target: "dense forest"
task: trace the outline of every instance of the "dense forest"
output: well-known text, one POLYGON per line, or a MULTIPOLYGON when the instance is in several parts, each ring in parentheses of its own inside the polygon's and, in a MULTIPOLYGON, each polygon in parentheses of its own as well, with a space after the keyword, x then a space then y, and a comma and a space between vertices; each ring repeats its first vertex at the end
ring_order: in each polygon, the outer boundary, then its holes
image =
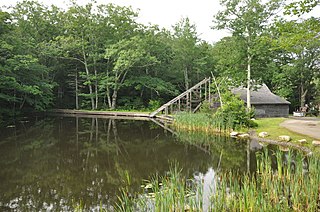
POLYGON ((212 75, 229 80, 236 85, 246 85, 250 69, 250 80, 253 84, 266 83, 272 91, 289 100, 293 109, 306 103, 315 105, 320 103, 320 22, 319 18, 298 19, 299 15, 309 12, 319 1, 306 1, 311 4, 294 4, 286 5, 280 0, 261 1, 257 0, 225 0, 220 3, 225 8, 213 17, 212 29, 229 29, 233 34, 213 44, 200 39, 195 25, 187 18, 183 18, 170 29, 162 29, 155 25, 144 25, 137 22, 138 12, 128 7, 123 7, 111 4, 101 5, 94 2, 81 6, 72 1, 67 9, 44 5, 36 1, 24 1, 12 7, 0 9, 0 119, 31 111, 42 111, 52 108, 89 109, 153 109, 203 79, 212 75), (291 17, 285 19, 283 13, 291 17))

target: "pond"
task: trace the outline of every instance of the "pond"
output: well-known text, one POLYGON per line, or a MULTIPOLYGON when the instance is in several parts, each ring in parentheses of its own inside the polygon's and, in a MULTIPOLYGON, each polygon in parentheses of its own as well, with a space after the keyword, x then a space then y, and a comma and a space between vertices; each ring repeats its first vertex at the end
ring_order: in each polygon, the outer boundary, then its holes
POLYGON ((152 178, 156 175, 161 176, 165 175, 173 165, 178 165, 186 177, 191 178, 216 170, 237 170, 241 171, 254 170, 256 161, 254 152, 261 148, 257 143, 240 142, 229 138, 218 136, 206 136, 199 134, 177 134, 167 130, 152 121, 122 120, 110 119, 71 117, 50 117, 42 118, 34 117, 18 122, 14 125, 1 129, 0 140, 0 211, 14 209, 19 211, 51 209, 57 211, 71 210, 80 203, 89 209, 94 210, 101 206, 111 211, 121 188, 128 185, 132 193, 140 191, 143 180, 152 178), (202 140, 210 141, 202 144, 193 140, 202 140))

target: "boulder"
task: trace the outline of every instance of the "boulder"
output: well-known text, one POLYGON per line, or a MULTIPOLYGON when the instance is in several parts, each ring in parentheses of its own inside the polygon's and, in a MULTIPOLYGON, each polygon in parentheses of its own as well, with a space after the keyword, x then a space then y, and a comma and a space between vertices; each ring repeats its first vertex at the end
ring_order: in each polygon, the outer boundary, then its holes
POLYGON ((312 144, 315 146, 320 146, 320 141, 315 140, 311 142, 313 143, 312 144))
POLYGON ((289 147, 281 146, 280 144, 279 149, 280 151, 287 152, 290 150, 289 147))
POLYGON ((279 136, 280 141, 286 141, 287 142, 291 140, 291 137, 286 135, 283 135, 279 136))
POLYGON ((185 205, 184 207, 184 211, 186 212, 191 211, 191 207, 189 205, 185 205))
POLYGON ((247 133, 243 133, 245 134, 239 134, 238 137, 242 139, 245 139, 250 137, 251 136, 247 133))
POLYGON ((232 137, 238 136, 239 134, 239 132, 233 131, 235 132, 231 132, 230 135, 232 137))
POLYGON ((308 141, 305 139, 301 139, 297 141, 300 143, 306 143, 308 141))
POLYGON ((261 132, 257 135, 260 137, 264 138, 270 135, 266 132, 261 132))

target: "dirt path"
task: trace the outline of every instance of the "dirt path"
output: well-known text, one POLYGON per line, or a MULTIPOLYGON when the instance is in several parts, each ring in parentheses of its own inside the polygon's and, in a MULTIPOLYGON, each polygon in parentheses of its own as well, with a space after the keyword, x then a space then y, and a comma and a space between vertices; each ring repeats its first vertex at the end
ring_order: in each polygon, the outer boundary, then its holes
POLYGON ((291 118, 281 123, 280 126, 284 127, 291 131, 301 134, 309 136, 316 139, 320 139, 320 120, 319 118, 307 117, 300 117, 298 118, 291 118))

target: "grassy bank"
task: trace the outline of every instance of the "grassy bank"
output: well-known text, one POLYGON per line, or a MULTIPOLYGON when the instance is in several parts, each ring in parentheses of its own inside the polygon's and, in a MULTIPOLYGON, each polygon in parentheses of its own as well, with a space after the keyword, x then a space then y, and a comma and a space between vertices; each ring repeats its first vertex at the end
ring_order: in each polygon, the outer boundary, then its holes
POLYGON ((292 141, 297 141, 301 139, 306 139, 311 142, 314 139, 308 136, 299 134, 291 131, 285 128, 280 126, 280 124, 286 120, 288 119, 286 118, 265 118, 261 119, 258 119, 254 121, 258 124, 258 127, 252 130, 255 130, 257 134, 261 132, 267 132, 269 133, 269 137, 268 138, 276 140, 278 140, 278 137, 282 135, 287 135, 291 137, 292 139, 292 141))
POLYGON ((292 140, 291 142, 296 142, 301 139, 306 139, 310 143, 314 139, 308 136, 299 134, 291 131, 285 128, 280 126, 281 123, 288 119, 286 118, 265 118, 254 120, 254 127, 249 128, 238 126, 234 129, 229 123, 223 124, 221 120, 217 120, 211 117, 207 114, 201 113, 194 114, 188 113, 184 113, 182 114, 178 114, 175 118, 173 126, 179 131, 203 132, 215 134, 213 133, 220 133, 227 134, 234 130, 241 132, 245 132, 252 131, 257 135, 261 132, 266 132, 270 135, 266 138, 277 141, 279 140, 279 136, 284 135, 290 136, 292 140))
POLYGON ((130 196, 125 190, 120 198, 117 207, 117 211, 202 211, 203 207, 208 207, 204 201, 209 199, 209 211, 318 211, 320 208, 320 173, 318 169, 320 163, 319 158, 315 157, 306 158, 301 154, 293 155, 291 152, 284 154, 279 151, 271 156, 265 151, 257 155, 257 171, 253 175, 248 173, 242 176, 232 172, 215 173, 214 179, 210 188, 214 188, 209 193, 203 192, 205 188, 201 181, 188 180, 181 176, 177 168, 173 168, 168 175, 159 179, 152 180, 145 185, 141 194, 134 196, 130 196))

